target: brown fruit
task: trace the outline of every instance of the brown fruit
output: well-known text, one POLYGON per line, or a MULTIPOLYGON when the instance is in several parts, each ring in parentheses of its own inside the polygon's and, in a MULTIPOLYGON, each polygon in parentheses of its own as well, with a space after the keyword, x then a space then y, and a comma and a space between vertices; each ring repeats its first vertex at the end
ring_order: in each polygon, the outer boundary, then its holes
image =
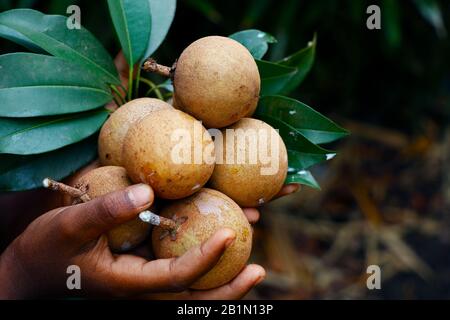
POLYGON ((236 238, 230 247, 228 247, 218 263, 211 270, 192 285, 192 289, 211 289, 227 283, 235 277, 243 268, 249 259, 252 243, 252 230, 241 208, 231 199, 225 195, 215 190, 205 188, 188 198, 176 201, 163 208, 161 213, 163 217, 174 219, 187 217, 186 221, 177 229, 176 239, 172 240, 170 236, 165 236, 161 239, 165 231, 159 227, 154 228, 152 234, 152 243, 154 252, 157 258, 168 258, 181 256, 192 247, 199 245, 207 240, 219 229, 225 227, 233 229, 236 234, 236 238))
POLYGON ((271 200, 279 191, 282 187, 287 174, 288 161, 286 148, 282 139, 276 130, 261 120, 245 118, 225 130, 222 130, 223 139, 215 139, 217 159, 215 168, 210 181, 211 187, 224 193, 243 207, 255 207, 271 200), (223 149, 223 156, 218 152, 223 149), (230 146, 225 142, 231 141, 230 146))
POLYGON ((122 147, 125 136, 130 126, 155 110, 172 108, 169 104, 161 100, 152 98, 138 98, 125 104, 115 111, 104 124, 100 132, 98 143, 98 151, 100 160, 103 165, 122 165, 121 160, 122 147))
POLYGON ((150 185, 158 197, 169 199, 178 199, 186 197, 198 191, 209 179, 214 168, 214 144, 209 134, 201 123, 186 113, 173 109, 164 109, 152 113, 130 128, 124 141, 123 152, 123 163, 131 179, 136 183, 142 182, 150 185), (203 156, 209 154, 209 159, 203 156))
POLYGON ((231 124, 246 116, 253 114, 259 99, 260 87, 260 77, 257 65, 249 51, 241 44, 231 38, 216 36, 208 36, 194 42, 185 49, 177 61, 174 77, 174 85, 177 107, 202 121, 206 127, 222 128, 231 124))
MULTIPOLYGON (((103 166, 90 171, 77 180, 74 186, 81 190, 86 190, 89 197, 93 199, 115 191, 121 190, 131 185, 131 181, 127 177, 125 169, 117 166, 103 166)), ((109 231, 107 235, 109 247, 114 251, 125 251, 133 248, 143 241, 147 236, 149 232, 149 224, 142 222, 138 217, 109 231)))

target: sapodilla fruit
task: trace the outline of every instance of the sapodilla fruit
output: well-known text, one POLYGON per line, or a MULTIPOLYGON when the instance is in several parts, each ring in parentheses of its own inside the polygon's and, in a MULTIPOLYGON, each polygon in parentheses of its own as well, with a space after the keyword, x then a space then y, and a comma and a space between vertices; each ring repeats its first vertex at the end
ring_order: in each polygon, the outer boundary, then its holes
POLYGON ((156 110, 172 108, 172 106, 161 100, 153 98, 138 98, 123 105, 111 114, 109 118, 102 127, 99 135, 98 144, 98 152, 101 164, 104 165, 109 165, 122 166, 122 149, 123 141, 128 130, 131 125, 156 110))
POLYGON ((208 36, 195 41, 186 48, 178 59, 174 73, 174 88, 177 108, 190 114, 203 122, 207 128, 221 128, 231 124, 246 116, 251 116, 255 110, 258 102, 260 91, 260 77, 257 65, 249 51, 242 45, 233 39, 219 36, 208 36))
POLYGON ((153 112, 131 127, 125 138, 122 153, 123 164, 132 181, 136 183, 142 182, 150 185, 158 197, 166 199, 178 199, 186 197, 198 191, 208 180, 213 172, 215 159, 214 154, 214 144, 209 134, 199 121, 187 114, 175 109, 165 109, 153 112))
MULTIPOLYGON (((94 169, 85 174, 76 181, 74 187, 81 190, 85 190, 91 199, 96 198, 115 191, 121 190, 131 185, 131 182, 128 178, 125 170, 123 167, 113 166, 107 166, 94 169)), ((129 250, 135 247, 145 239, 149 233, 150 225, 141 221, 138 217, 111 230, 107 233, 108 243, 111 250, 119 252, 129 250)))
POLYGON ((244 118, 228 128, 222 130, 223 139, 215 139, 216 148, 216 165, 210 181, 211 187, 222 192, 230 197, 242 207, 254 207, 269 201, 279 192, 283 185, 287 174, 288 164, 287 151, 284 143, 277 131, 263 121, 249 118, 244 118))
POLYGON ((245 266, 249 258, 252 245, 252 230, 247 219, 242 210, 232 199, 218 191, 204 188, 195 194, 185 199, 175 201, 165 207, 161 211, 162 216, 175 220, 186 217, 185 222, 176 230, 176 234, 173 239, 161 227, 155 227, 152 232, 152 244, 154 253, 157 258, 168 258, 181 256, 192 247, 200 245, 211 237, 218 229, 226 227, 235 230, 236 237, 231 246, 227 248, 218 263, 206 274, 194 283, 190 288, 197 289, 211 289, 227 283, 235 277, 245 266))

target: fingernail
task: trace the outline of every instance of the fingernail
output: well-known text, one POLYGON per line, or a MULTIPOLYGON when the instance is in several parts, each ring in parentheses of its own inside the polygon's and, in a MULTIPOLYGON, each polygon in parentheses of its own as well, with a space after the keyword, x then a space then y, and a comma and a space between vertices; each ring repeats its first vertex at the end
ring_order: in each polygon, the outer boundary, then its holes
POLYGON ((228 236, 225 242, 225 247, 228 248, 233 244, 236 237, 235 233, 233 232, 235 231, 229 230, 228 232, 228 236))
POLYGON ((142 207, 149 204, 151 202, 152 194, 152 190, 148 185, 142 184, 137 184, 139 185, 132 186, 128 192, 129 197, 130 199, 136 207, 142 207))
POLYGON ((233 237, 234 238, 230 238, 226 240, 225 244, 226 248, 229 248, 234 242, 235 238, 233 237))
POLYGON ((290 184, 292 192, 291 190, 291 193, 293 193, 297 192, 300 188, 300 184, 290 184))

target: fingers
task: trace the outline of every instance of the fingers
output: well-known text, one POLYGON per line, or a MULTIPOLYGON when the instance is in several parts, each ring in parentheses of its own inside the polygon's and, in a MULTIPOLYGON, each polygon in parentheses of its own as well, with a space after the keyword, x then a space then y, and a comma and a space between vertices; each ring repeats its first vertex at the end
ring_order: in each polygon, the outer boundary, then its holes
POLYGON ((199 300, 203 299, 216 300, 234 300, 243 298, 252 288, 264 280, 266 274, 264 269, 258 265, 248 265, 238 276, 229 283, 221 287, 214 289, 206 291, 191 291, 190 299, 199 300))
POLYGON ((288 184, 283 186, 283 187, 280 191, 272 200, 274 200, 278 198, 283 197, 296 192, 300 189, 300 184, 291 183, 293 184, 288 184))
POLYGON ((92 200, 86 203, 81 204, 68 207, 61 211, 60 216, 60 232, 64 236, 66 236, 84 243, 97 238, 102 234, 119 225, 136 217, 138 213, 146 209, 153 203, 154 195, 152 190, 149 186, 142 184, 138 184, 127 188, 121 191, 114 192, 92 200))
POLYGON ((182 300, 192 299, 193 300, 234 300, 243 298, 252 288, 263 281, 266 275, 265 271, 261 266, 252 264, 245 267, 237 277, 227 284, 215 289, 200 291, 188 290, 184 292, 173 294, 168 293, 160 294, 146 295, 145 298, 150 299, 159 299, 182 300))
POLYGON ((131 289, 135 292, 182 291, 186 289, 199 278, 215 266, 224 252, 232 243, 236 236, 233 230, 224 228, 218 231, 202 245, 192 248, 183 255, 177 258, 155 260, 141 264, 135 264, 133 258, 142 259, 130 256, 119 256, 113 265, 114 270, 113 279, 124 284, 123 286, 131 289))
MULTIPOLYGON (((298 184, 288 184, 284 186, 283 187, 280 191, 272 200, 291 194, 296 192, 300 189, 300 185, 298 184)), ((243 208, 243 211, 247 218, 250 224, 253 224, 259 221, 260 215, 259 211, 255 208, 243 208)))
POLYGON ((259 220, 260 216, 260 214, 258 210, 254 208, 243 208, 243 211, 247 218, 250 224, 254 224, 255 223, 259 220))

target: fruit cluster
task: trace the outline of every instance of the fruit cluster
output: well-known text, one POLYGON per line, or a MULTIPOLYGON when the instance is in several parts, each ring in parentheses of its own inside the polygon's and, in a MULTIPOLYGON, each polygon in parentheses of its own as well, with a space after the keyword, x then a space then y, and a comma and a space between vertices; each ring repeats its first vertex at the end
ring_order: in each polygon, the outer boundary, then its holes
MULTIPOLYGON (((88 195, 91 199, 123 188, 133 183, 144 183, 151 186, 157 198, 164 199, 160 215, 176 222, 176 230, 159 227, 153 228, 152 241, 153 250, 156 258, 166 258, 181 255, 190 248, 203 242, 219 228, 228 227, 235 230, 237 237, 216 266, 191 287, 198 289, 206 289, 219 286, 231 280, 245 266, 250 254, 252 242, 252 230, 241 208, 258 206, 272 199, 281 190, 287 174, 287 150, 277 131, 262 121, 250 118, 257 107, 260 91, 260 77, 256 63, 247 49, 236 41, 225 37, 211 36, 197 40, 185 49, 170 72, 174 87, 172 104, 154 98, 139 98, 126 103, 114 112, 102 127, 99 137, 99 156, 102 167, 91 171, 79 179, 74 186, 88 195), (174 161, 175 150, 189 154, 192 161, 174 161), (252 153, 264 147, 266 157, 256 157, 251 161, 252 153), (264 166, 276 168, 269 174, 261 174, 264 166), (223 139, 217 139, 212 130, 216 130, 223 139), (200 148, 200 158, 192 156, 200 148), (235 158, 240 153, 244 161, 235 158), (186 134, 178 137, 177 132, 186 134)), ((108 237, 110 247, 116 251, 126 251, 141 243, 149 232, 148 225, 137 218, 109 232, 108 237)), ((146 68, 158 71, 157 66, 146 68)))

